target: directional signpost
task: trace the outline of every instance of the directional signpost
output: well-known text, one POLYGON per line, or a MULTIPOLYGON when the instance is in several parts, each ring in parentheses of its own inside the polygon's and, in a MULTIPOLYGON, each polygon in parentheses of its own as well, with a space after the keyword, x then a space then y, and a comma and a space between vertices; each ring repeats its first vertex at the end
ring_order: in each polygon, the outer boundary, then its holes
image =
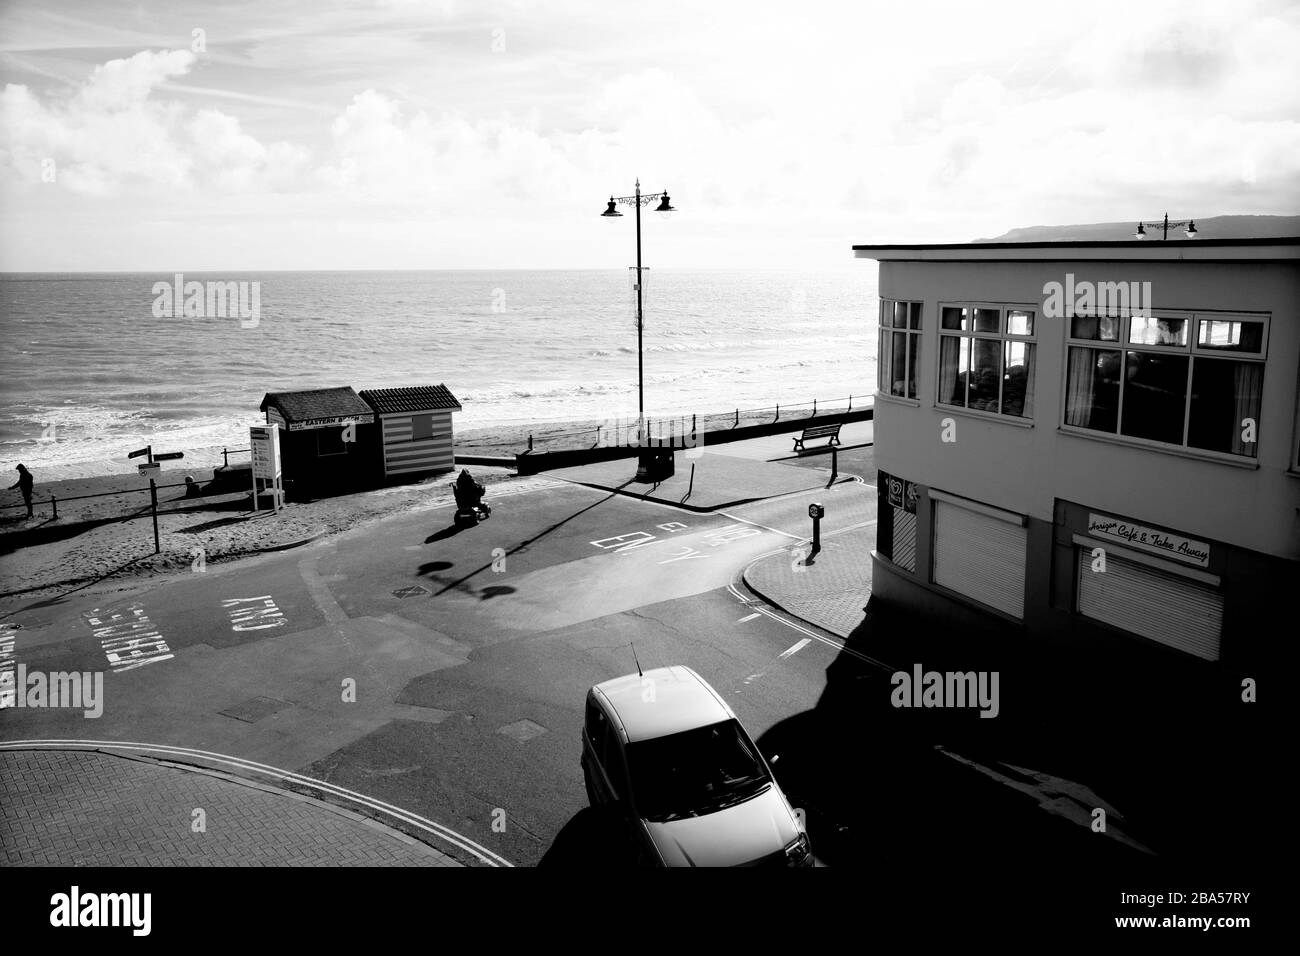
POLYGON ((142 476, 155 477, 161 470, 158 462, 169 460, 178 460, 184 457, 184 452, 164 453, 153 454, 152 445, 148 445, 143 448, 128 453, 128 459, 146 456, 146 462, 139 465, 138 470, 142 476))

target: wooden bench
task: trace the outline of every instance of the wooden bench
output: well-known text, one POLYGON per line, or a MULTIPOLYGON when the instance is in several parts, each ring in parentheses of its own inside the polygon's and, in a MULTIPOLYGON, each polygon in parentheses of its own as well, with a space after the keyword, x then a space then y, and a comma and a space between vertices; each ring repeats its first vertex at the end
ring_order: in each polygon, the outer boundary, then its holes
POLYGON ((825 437, 829 439, 827 447, 841 444, 838 438, 842 423, 835 423, 805 427, 801 435, 793 439, 795 452, 800 452, 804 450, 804 444, 807 440, 825 437))

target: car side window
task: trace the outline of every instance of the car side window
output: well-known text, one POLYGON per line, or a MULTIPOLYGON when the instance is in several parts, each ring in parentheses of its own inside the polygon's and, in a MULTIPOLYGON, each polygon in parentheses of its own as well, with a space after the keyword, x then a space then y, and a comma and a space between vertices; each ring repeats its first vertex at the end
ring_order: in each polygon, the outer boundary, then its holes
POLYGON ((608 721, 602 721, 605 724, 601 749, 601 761, 617 798, 625 798, 627 789, 621 744, 618 733, 608 721))
POLYGON ((585 722, 587 735, 595 750, 596 756, 600 757, 604 728, 604 716, 593 697, 589 697, 587 701, 585 722))

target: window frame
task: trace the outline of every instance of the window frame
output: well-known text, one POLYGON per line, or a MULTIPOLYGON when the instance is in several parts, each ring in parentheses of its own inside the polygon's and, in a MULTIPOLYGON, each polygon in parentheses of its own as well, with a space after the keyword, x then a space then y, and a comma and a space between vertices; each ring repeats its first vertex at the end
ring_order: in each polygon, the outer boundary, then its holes
POLYGON ((877 395, 885 399, 898 401, 919 406, 921 393, 920 384, 922 366, 921 357, 925 317, 925 301, 912 299, 894 299, 881 296, 879 300, 877 347, 877 395), (904 334, 906 349, 904 356, 904 383, 902 395, 893 393, 893 338, 894 334, 904 334), (893 325, 893 307, 900 304, 907 306, 906 324, 902 327, 893 325), (890 306, 890 316, 889 325, 885 322, 886 305, 890 306), (915 327, 913 323, 913 308, 917 311, 915 327), (916 379, 912 378, 914 365, 916 379))
MULTIPOLYGON (((1137 446, 1216 461, 1259 467, 1259 441, 1254 441, 1255 455, 1242 455, 1189 445, 1194 376, 1197 361, 1232 361, 1256 364, 1267 371, 1267 353, 1272 312, 1259 312, 1171 309, 1149 309, 1138 314, 1138 318, 1181 319, 1187 321, 1187 343, 1177 346, 1130 342, 1133 313, 1104 312, 1071 310, 1066 318, 1061 379, 1061 395, 1058 427, 1067 434, 1137 446), (1176 444, 1124 433, 1124 409, 1128 378, 1129 352, 1168 356, 1185 356, 1187 360, 1181 442, 1176 444), (1068 424, 1066 420, 1070 369, 1070 351, 1074 348, 1086 348, 1096 351, 1119 351, 1120 359, 1115 431, 1107 431, 1068 424), (1229 351, 1199 346, 1201 322, 1236 320, 1263 325, 1259 351, 1229 351), (1075 317, 1084 318, 1113 318, 1118 323, 1116 340, 1078 338, 1072 333, 1075 317)), ((1263 382, 1261 373, 1260 402, 1262 408, 1263 382)))
MULTIPOLYGON (((1037 415, 1012 415, 1002 411, 1006 373, 1006 346, 1010 343, 1021 343, 1033 346, 1036 351, 1039 346, 1038 330, 1043 317, 1040 303, 998 302, 974 300, 939 301, 936 307, 938 344, 936 348, 934 398, 935 406, 942 409, 1024 427, 1033 425, 1037 415), (998 342, 1001 373, 998 377, 997 411, 990 412, 986 409, 973 409, 967 405, 955 405, 945 402, 941 394, 942 384, 941 374, 944 337, 972 340, 980 339, 998 342), (998 331, 994 332, 959 329, 944 329, 943 314, 947 308, 971 309, 971 322, 974 326, 974 310, 998 310, 998 331), (1010 312, 1025 312, 1032 316, 1030 332, 1026 334, 1008 332, 1010 312)), ((970 381, 967 377, 965 397, 969 404, 970 381)), ((1037 370, 1037 358, 1035 358, 1035 375, 1037 370)), ((1027 393, 1033 383, 1028 383, 1027 393)))

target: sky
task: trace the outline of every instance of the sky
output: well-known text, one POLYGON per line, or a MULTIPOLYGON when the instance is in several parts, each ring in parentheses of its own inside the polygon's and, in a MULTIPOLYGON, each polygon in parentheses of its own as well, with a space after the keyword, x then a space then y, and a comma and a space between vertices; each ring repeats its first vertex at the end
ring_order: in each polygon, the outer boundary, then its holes
POLYGON ((1300 212, 1300 4, 1270 0, 1126 2, 723 2, 318 0, 0 1, 0 271, 621 268, 635 262, 634 218, 600 219, 608 196, 668 190, 678 213, 643 219, 645 264, 654 268, 853 268, 853 243, 968 241, 1031 225, 1300 212))

